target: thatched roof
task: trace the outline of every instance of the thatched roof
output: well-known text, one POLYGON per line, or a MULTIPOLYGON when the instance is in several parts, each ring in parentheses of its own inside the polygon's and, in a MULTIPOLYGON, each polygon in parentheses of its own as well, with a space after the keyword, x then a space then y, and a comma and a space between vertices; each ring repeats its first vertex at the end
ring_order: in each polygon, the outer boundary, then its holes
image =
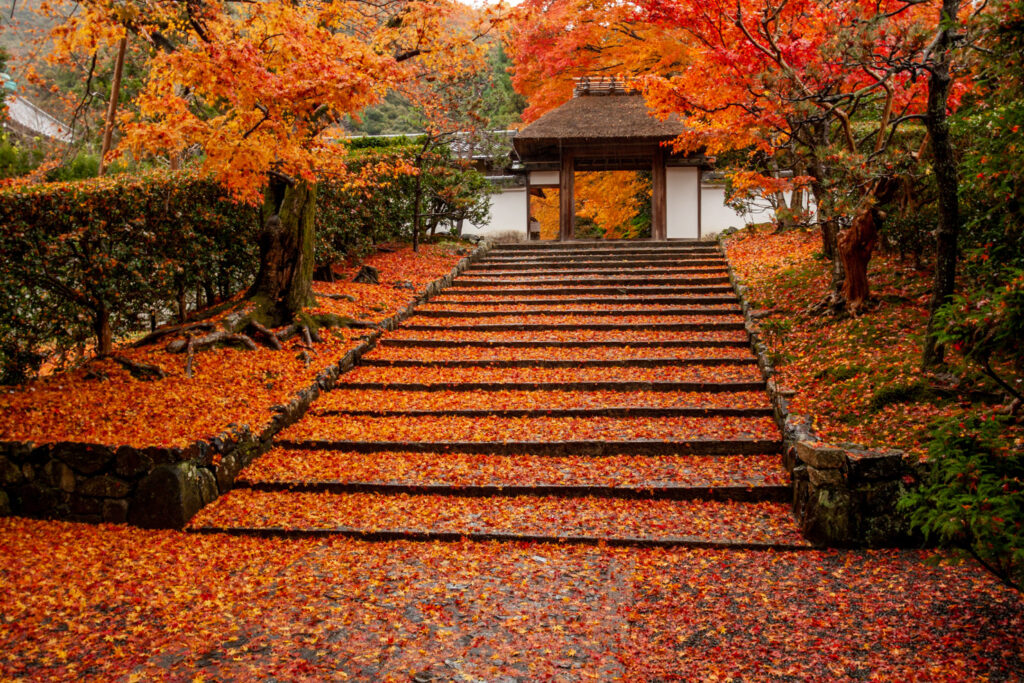
POLYGON ((539 155, 544 156, 561 146, 591 143, 654 143, 673 139, 685 130, 684 125, 676 119, 661 120, 652 116, 640 94, 580 94, 542 117, 517 133, 513 140, 514 147, 524 161, 539 155))

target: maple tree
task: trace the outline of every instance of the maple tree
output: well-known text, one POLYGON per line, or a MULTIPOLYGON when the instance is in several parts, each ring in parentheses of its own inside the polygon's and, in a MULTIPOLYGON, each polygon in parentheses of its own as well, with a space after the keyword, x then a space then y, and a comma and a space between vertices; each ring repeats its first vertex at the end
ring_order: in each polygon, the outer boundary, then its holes
POLYGON ((391 89, 422 77, 424 67, 439 73, 472 71, 482 58, 477 39, 489 29, 487 20, 448 0, 373 3, 364 1, 236 3, 229 0, 126 2, 90 2, 55 30, 55 57, 115 44, 128 34, 152 48, 145 87, 136 99, 135 109, 121 116, 124 135, 119 151, 177 159, 194 146, 202 151, 201 171, 216 178, 238 201, 261 205, 260 269, 248 297, 257 306, 247 317, 277 325, 291 322, 298 311, 314 302, 311 291, 317 178, 345 173, 341 118, 381 99, 391 89))
MULTIPOLYGON (((690 128, 674 142, 677 150, 724 157, 736 164, 732 178, 734 192, 775 196, 809 187, 814 194, 826 254, 834 261, 829 307, 859 311, 868 298, 867 265, 876 244, 886 204, 894 204, 902 215, 912 214, 918 207, 915 184, 923 143, 936 152, 935 172, 944 178, 948 155, 937 112, 956 107, 967 85, 949 78, 952 53, 942 36, 954 36, 967 18, 953 4, 936 10, 936 4, 894 0, 875 5, 843 0, 834 2, 757 0, 708 2, 665 0, 631 3, 527 2, 511 39, 519 70, 515 84, 532 99, 526 117, 534 117, 568 97, 569 76, 612 72, 631 77, 642 87, 649 103, 660 115, 681 115, 690 128), (931 80, 917 77, 918 73, 936 74, 931 80), (927 140, 919 124, 926 122, 927 140)), ((939 254, 951 253, 945 237, 939 254)))

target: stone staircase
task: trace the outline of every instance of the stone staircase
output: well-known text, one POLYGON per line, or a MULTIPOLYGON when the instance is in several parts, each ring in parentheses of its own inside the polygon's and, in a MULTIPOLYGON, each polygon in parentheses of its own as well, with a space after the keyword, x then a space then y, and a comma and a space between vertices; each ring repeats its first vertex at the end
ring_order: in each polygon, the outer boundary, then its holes
POLYGON ((498 246, 390 334, 298 423, 280 433, 273 449, 241 473, 237 488, 199 513, 190 524, 190 531, 275 535, 343 535, 375 540, 514 540, 630 545, 800 549, 810 547, 791 523, 788 478, 780 462, 780 439, 721 254, 715 245, 699 243, 574 242, 498 246))

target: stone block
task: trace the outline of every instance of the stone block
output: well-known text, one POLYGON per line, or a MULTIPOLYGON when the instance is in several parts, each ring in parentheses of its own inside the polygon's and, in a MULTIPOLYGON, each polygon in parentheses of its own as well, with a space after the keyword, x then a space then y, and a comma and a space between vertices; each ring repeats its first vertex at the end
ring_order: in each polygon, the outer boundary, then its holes
POLYGON ((839 487, 844 485, 844 478, 841 470, 837 469, 819 469, 815 467, 808 467, 808 472, 809 480, 812 486, 817 488, 822 487, 839 487))
POLYGON ((128 500, 122 499, 108 499, 103 502, 102 515, 103 521, 109 523, 122 524, 127 522, 129 506, 128 500))
POLYGON ((153 460, 148 454, 138 449, 127 446, 122 446, 117 449, 115 456, 115 463, 114 470, 119 476, 130 478, 136 478, 149 471, 153 466, 153 460))
POLYGON ((54 517, 62 501, 57 490, 44 486, 40 481, 29 481, 17 487, 15 494, 14 508, 17 513, 32 517, 54 517))
POLYGON ((50 451, 52 457, 67 464, 79 473, 89 475, 102 470, 114 457, 114 451, 110 448, 101 445, 64 442, 53 444, 50 451))
POLYGON ((218 497, 218 486, 216 478, 212 470, 205 467, 199 467, 198 472, 201 498, 203 505, 209 504, 218 497))
POLYGON ((847 456, 845 451, 839 448, 819 445, 815 442, 805 441, 800 441, 796 444, 797 458, 801 461, 817 469, 841 469, 847 464, 847 456))
POLYGON ((158 465, 140 482, 130 503, 128 511, 128 520, 131 524, 146 528, 182 528, 188 521, 202 506, 201 486, 197 467, 188 461, 182 463, 158 465))
POLYGON ((81 495, 72 495, 70 502, 70 511, 72 515, 79 519, 88 518, 102 518, 104 502, 102 499, 81 495))
POLYGON ((111 475, 105 475, 90 478, 78 483, 78 494, 85 496, 108 498, 123 498, 129 495, 131 491, 131 485, 127 482, 111 475))
POLYGON ((0 456, 0 486, 10 486, 19 483, 23 477, 22 469, 6 456, 0 456))
POLYGON ((227 492, 233 487, 233 483, 242 466, 238 461, 234 452, 223 456, 220 462, 215 469, 215 475, 219 492, 222 494, 227 492))
POLYGON ((855 450, 849 450, 850 481, 853 486, 866 481, 897 480, 909 471, 904 462, 903 452, 898 451, 878 452, 855 450))
POLYGON ((76 477, 72 469, 63 463, 58 463, 55 474, 55 485, 63 491, 67 493, 71 493, 75 491, 76 487, 76 477))

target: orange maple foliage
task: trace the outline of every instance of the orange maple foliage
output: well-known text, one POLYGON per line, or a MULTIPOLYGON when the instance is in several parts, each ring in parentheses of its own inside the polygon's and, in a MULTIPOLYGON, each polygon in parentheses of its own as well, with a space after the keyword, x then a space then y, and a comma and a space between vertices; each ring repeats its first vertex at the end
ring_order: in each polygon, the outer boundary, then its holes
MULTIPOLYGON (((366 334, 365 330, 339 328, 325 331, 323 344, 317 344, 312 362, 308 366, 298 354, 294 339, 283 352, 261 347, 254 351, 223 348, 197 354, 193 378, 184 377, 184 357, 167 354, 161 345, 136 349, 124 344, 116 354, 163 368, 168 377, 155 383, 136 380, 123 368, 110 359, 91 362, 87 367, 49 377, 0 393, 0 439, 44 443, 67 440, 112 445, 152 446, 186 446, 194 440, 215 435, 231 423, 248 425, 256 432, 272 419, 271 406, 288 402, 295 392, 312 384, 317 373, 338 360, 366 334)), ((419 255, 406 248, 395 252, 374 254, 364 262, 381 270, 381 285, 346 282, 316 283, 315 291, 346 295, 355 300, 321 297, 316 312, 326 312, 374 322, 391 315, 413 297, 408 289, 394 287, 399 281, 411 282, 417 289, 450 271, 461 256, 445 248, 427 246, 419 255)), ((347 280, 356 272, 353 268, 340 274, 347 280)))
POLYGON ((481 68, 485 48, 476 41, 490 29, 490 17, 450 0, 374 3, 361 0, 237 3, 225 0, 183 5, 175 0, 132 0, 116 3, 84 1, 81 11, 67 16, 50 7, 61 23, 53 30, 53 61, 72 61, 112 46, 127 35, 152 47, 143 88, 132 109, 121 116, 124 135, 122 147, 137 156, 157 155, 173 159, 194 145, 202 150, 201 170, 214 176, 239 199, 258 204, 268 170, 313 183, 322 174, 345 175, 342 118, 380 100, 387 91, 418 80, 427 72, 445 75, 471 73, 481 68))
MULTIPOLYGON (((593 222, 603 238, 618 239, 639 237, 638 230, 631 222, 643 209, 642 204, 650 202, 650 181, 639 173, 628 171, 593 171, 576 173, 574 194, 577 218, 585 218, 593 222)), ((530 214, 540 222, 540 238, 546 240, 557 239, 559 229, 559 193, 558 189, 544 188, 544 196, 531 196, 530 201, 530 214)))

